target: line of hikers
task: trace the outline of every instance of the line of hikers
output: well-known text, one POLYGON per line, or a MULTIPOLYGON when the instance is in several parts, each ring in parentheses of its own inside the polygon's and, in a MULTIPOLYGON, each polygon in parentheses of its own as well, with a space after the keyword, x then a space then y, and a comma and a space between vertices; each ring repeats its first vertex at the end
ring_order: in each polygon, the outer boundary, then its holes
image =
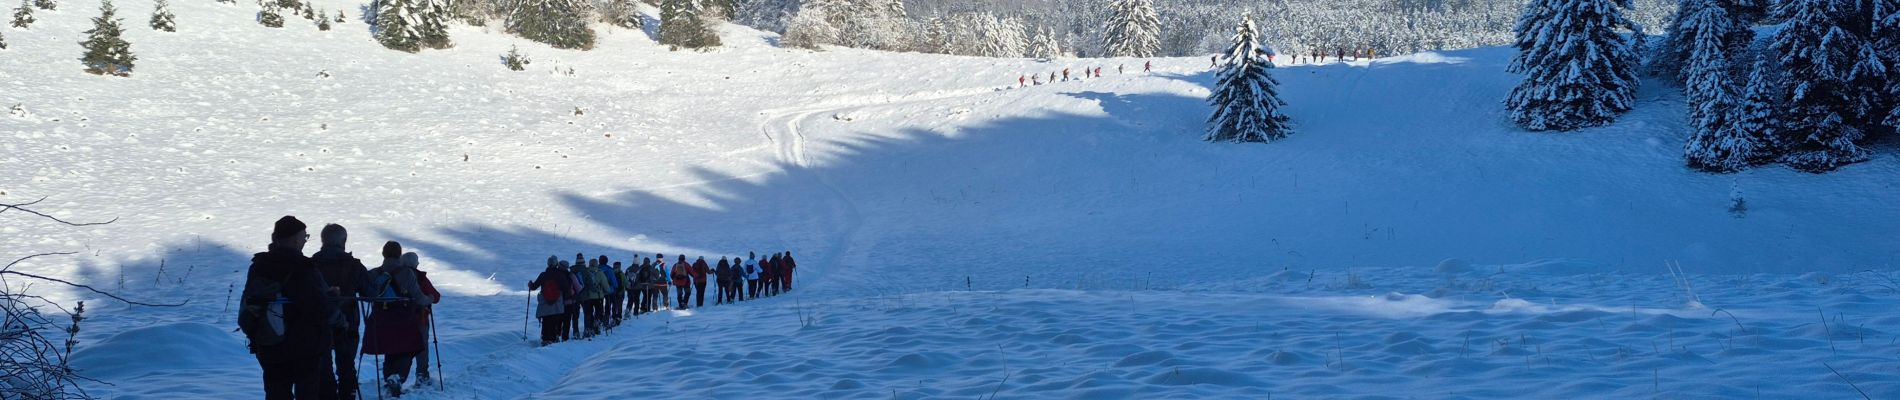
MULTIPOLYGON (((1083 68, 1079 75, 1072 75, 1071 68, 1064 68, 1059 71, 1061 81, 1067 81, 1092 77, 1097 78, 1103 77, 1103 67, 1097 66, 1092 68, 1083 68)), ((1044 84, 1041 77, 1040 73, 1019 75, 1019 87, 1024 87, 1044 84)), ((1057 82, 1058 71, 1049 73, 1048 84, 1057 82)), ((1152 72, 1152 62, 1148 61, 1143 64, 1144 72, 1152 72)), ((1118 74, 1124 74, 1126 65, 1117 65, 1118 74)))
POLYGON ((322 228, 320 251, 309 257, 302 255, 310 238, 306 224, 288 215, 275 222, 268 251, 254 255, 246 277, 237 321, 262 369, 266 399, 358 399, 358 368, 363 354, 378 355, 379 393, 399 397, 413 365, 416 387, 431 386, 428 342, 433 336, 433 307, 442 297, 419 266, 421 257, 391 240, 381 248, 382 264, 371 270, 346 250, 347 229, 334 223, 322 228))
POLYGON ((527 283, 528 291, 540 291, 531 297, 534 315, 542 322, 541 341, 543 346, 578 338, 587 339, 617 327, 629 314, 636 316, 665 309, 686 309, 705 306, 707 286, 714 286, 714 305, 727 304, 790 292, 797 265, 790 251, 761 257, 754 253, 744 259, 723 257, 714 265, 709 265, 704 256, 689 262, 685 255, 679 255, 675 262, 668 264, 664 253, 641 259, 638 265, 627 266, 604 255, 591 259, 577 253, 572 263, 550 255, 545 270, 534 280, 527 283), (669 287, 675 292, 668 297, 669 287))

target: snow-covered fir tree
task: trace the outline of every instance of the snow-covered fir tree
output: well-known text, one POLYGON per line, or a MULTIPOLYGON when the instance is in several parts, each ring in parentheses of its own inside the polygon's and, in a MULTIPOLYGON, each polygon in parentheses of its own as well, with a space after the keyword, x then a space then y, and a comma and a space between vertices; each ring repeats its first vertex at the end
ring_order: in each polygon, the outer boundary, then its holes
POLYGON ((331 16, 322 10, 318 11, 319 18, 316 19, 316 24, 320 32, 321 31, 329 31, 333 28, 331 16))
POLYGON ((1652 72, 1675 83, 1683 83, 1688 80, 1686 68, 1692 48, 1703 35, 1724 35, 1723 42, 1730 46, 1728 50, 1731 54, 1745 54, 1754 38, 1750 20, 1738 17, 1732 8, 1739 8, 1734 0, 1683 0, 1662 42, 1651 56, 1649 64, 1652 72), (1723 32, 1710 32, 1698 30, 1691 23, 1691 17, 1704 9, 1720 8, 1731 21, 1722 26, 1723 32))
POLYGON ((32 8, 27 0, 21 0, 21 4, 19 8, 15 9, 10 24, 13 28, 28 28, 36 19, 33 15, 32 8))
POLYGON ((1875 38, 1873 46, 1878 53, 1886 56, 1883 60, 1887 69, 1887 95, 1886 102, 1888 109, 1884 122, 1889 128, 1900 134, 1900 0, 1875 0, 1875 15, 1878 19, 1873 29, 1875 38))
POLYGON ((1632 109, 1638 81, 1634 70, 1639 60, 1617 28, 1631 26, 1619 10, 1629 0, 1533 0, 1526 4, 1516 26, 1518 53, 1509 67, 1510 72, 1525 74, 1525 78, 1507 98, 1506 104, 1516 125, 1535 131, 1566 131, 1609 124, 1622 113, 1632 109))
POLYGON ((1783 106, 1783 89, 1780 76, 1774 65, 1765 55, 1759 55, 1751 68, 1743 92, 1730 117, 1736 131, 1758 145, 1758 150, 1752 153, 1749 164, 1758 165, 1770 163, 1779 158, 1786 147, 1779 133, 1777 116, 1783 106))
POLYGON ((48 11, 56 10, 57 4, 55 0, 34 0, 33 3, 37 8, 44 10, 50 10, 48 11))
POLYGON ((810 48, 823 44, 896 51, 913 50, 937 51, 926 45, 927 41, 918 39, 922 35, 910 21, 901 0, 811 0, 803 3, 794 17, 788 22, 785 33, 786 41, 791 45, 810 48))
POLYGON ((1857 143, 1862 140, 1877 98, 1874 90, 1884 71, 1872 47, 1842 22, 1853 23, 1855 18, 1868 20, 1857 6, 1857 0, 1790 0, 1783 9, 1790 19, 1772 39, 1771 50, 1780 55, 1780 69, 1786 74, 1789 100, 1782 114, 1780 130, 1788 149, 1782 160, 1796 170, 1816 173, 1832 171, 1842 166, 1866 160, 1870 154, 1857 143))
POLYGON ((532 62, 527 56, 520 54, 517 47, 511 45, 510 51, 502 57, 502 61, 507 68, 514 71, 523 71, 527 65, 532 62))
POLYGON ((1023 57, 1028 50, 1028 39, 1020 22, 1009 18, 999 18, 991 13, 966 13, 953 15, 948 24, 948 33, 945 39, 947 46, 943 51, 949 54, 992 57, 1023 57))
POLYGON ((446 2, 439 0, 382 0, 378 3, 375 34, 376 39, 387 48, 413 53, 425 48, 443 49, 452 46, 447 33, 447 21, 451 16, 446 2))
POLYGON ((85 32, 88 36, 87 40, 80 42, 85 51, 80 60, 85 67, 86 72, 99 75, 128 76, 132 71, 137 57, 131 53, 129 43, 122 38, 123 31, 120 20, 116 15, 116 10, 110 0, 104 0, 101 5, 101 16, 93 18, 93 28, 85 32))
POLYGON ((175 32, 175 25, 174 16, 169 10, 167 0, 156 0, 154 3, 154 10, 150 20, 150 26, 155 30, 170 32, 175 32))
POLYGON ((716 31, 712 30, 703 15, 704 11, 699 0, 663 0, 661 7, 661 25, 659 31, 659 43, 671 46, 687 48, 701 48, 720 46, 720 39, 716 31))
POLYGON ((1208 121, 1208 132, 1204 139, 1211 142, 1270 142, 1284 138, 1292 133, 1290 118, 1282 113, 1281 108, 1286 103, 1277 96, 1277 81, 1269 73, 1274 67, 1270 61, 1271 51, 1261 46, 1254 23, 1249 15, 1237 26, 1233 45, 1225 56, 1226 63, 1218 73, 1217 82, 1208 100, 1215 109, 1208 121))
POLYGON ((1041 59, 1053 59, 1061 57, 1063 53, 1055 33, 1048 28, 1044 27, 1037 30, 1030 44, 1028 56, 1041 59))
MULTIPOLYGON (((1691 137, 1685 147, 1685 158, 1690 167, 1704 171, 1722 173, 1735 172, 1749 167, 1765 147, 1735 125, 1737 97, 1731 74, 1731 57, 1735 54, 1728 35, 1703 34, 1694 36, 1695 42, 1689 43, 1690 57, 1683 71, 1685 78, 1685 91, 1688 102, 1691 137)), ((1686 16, 1677 32, 1726 32, 1735 22, 1722 7, 1709 6, 1694 8, 1693 13, 1686 16)))
POLYGON ((1151 0, 1112 0, 1103 29, 1103 50, 1109 57, 1154 57, 1160 53, 1161 22, 1151 0))
POLYGON ((5 40, 4 33, 0 31, 0 50, 4 50, 7 48, 7 44, 5 40))
POLYGON ((577 0, 522 0, 509 15, 507 26, 508 31, 527 39, 547 44, 557 48, 570 49, 592 49, 596 39, 596 34, 588 25, 588 8, 577 0))
POLYGON ((280 15, 277 2, 263 2, 260 10, 257 14, 257 21, 264 26, 274 28, 281 28, 284 23, 284 18, 280 15))

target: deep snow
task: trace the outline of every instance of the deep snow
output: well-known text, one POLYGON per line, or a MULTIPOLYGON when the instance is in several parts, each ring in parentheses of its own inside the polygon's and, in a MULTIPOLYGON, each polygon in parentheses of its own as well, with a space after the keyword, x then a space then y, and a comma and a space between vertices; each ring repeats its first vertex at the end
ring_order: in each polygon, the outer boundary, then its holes
MULTIPOLYGON (((1876 398, 1900 395, 1894 370, 1891 265, 1899 254, 1892 197, 1900 172, 1889 143, 1874 160, 1823 176, 1769 168, 1720 177, 1682 168, 1682 98, 1659 84, 1644 87, 1639 108, 1612 126, 1563 134, 1526 133, 1509 126, 1500 104, 1516 77, 1503 72, 1509 49, 1478 49, 1276 69, 1298 131, 1270 146, 1199 143, 1211 74, 1201 58, 1155 59, 1155 73, 1139 73, 1142 60, 1017 60, 772 47, 773 36, 728 25, 726 47, 705 53, 667 51, 638 31, 604 29, 594 52, 563 51, 466 26, 454 31, 455 49, 410 55, 377 47, 357 19, 324 33, 295 17, 281 30, 250 23, 255 7, 203 2, 173 4, 180 32, 154 33, 143 25, 149 1, 119 2, 139 64, 131 79, 85 76, 74 59, 96 2, 73 0, 26 30, 9 30, 0 59, 0 106, 22 105, 26 114, 0 116, 0 203, 51 197, 40 209, 77 220, 121 218, 104 227, 68 228, 14 214, 1 215, 5 257, 47 250, 83 251, 81 256, 35 260, 17 268, 74 279, 153 301, 191 301, 176 309, 131 308, 94 299, 74 364, 97 379, 94 392, 124 398, 251 398, 258 391, 256 367, 243 349, 225 300, 279 215, 348 225, 359 255, 386 239, 415 248, 446 294, 441 333, 450 388, 423 398, 597 397, 609 394, 728 398, 1053 397, 1522 398, 1845 398, 1854 390, 1820 364, 1829 362, 1876 398), (643 319, 602 340, 531 349, 522 338, 523 285, 549 254, 738 254, 798 251, 802 268, 797 296, 643 319), (1103 66, 1107 77, 1014 89, 1018 75, 1103 66), (1673 260, 1688 270, 1705 307, 1693 307, 1662 266, 1673 260), (526 72, 507 71, 497 60, 513 44, 535 60, 526 72), (1737 191, 1747 200, 1742 218, 1728 211, 1737 191)), ((34 287, 66 302, 87 297, 43 284, 34 287)), ((357 3, 320 0, 319 7, 357 12, 357 3)))

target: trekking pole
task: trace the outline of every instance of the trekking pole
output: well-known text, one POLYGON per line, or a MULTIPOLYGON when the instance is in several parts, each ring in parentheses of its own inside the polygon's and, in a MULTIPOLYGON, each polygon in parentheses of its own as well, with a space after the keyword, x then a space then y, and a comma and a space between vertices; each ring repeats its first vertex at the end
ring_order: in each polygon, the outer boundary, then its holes
MULTIPOLYGON (((377 372, 374 387, 378 394, 377 395, 378 400, 383 400, 384 382, 385 377, 382 368, 382 354, 375 354, 374 362, 377 372)), ((375 339, 379 352, 385 350, 381 342, 381 335, 376 335, 375 339)), ((373 333, 373 329, 368 325, 366 320, 365 327, 366 333, 373 333)))
POLYGON ((524 324, 522 336, 522 340, 526 341, 529 339, 528 335, 533 313, 534 291, 530 291, 527 304, 524 308, 524 324))
MULTIPOLYGON (((354 388, 351 388, 357 400, 363 400, 360 391, 361 387, 360 382, 360 366, 362 359, 362 352, 357 348, 356 359, 356 365, 353 372, 356 376, 352 377, 357 381, 354 388)), ((363 318, 367 315, 367 303, 358 302, 359 314, 357 322, 361 323, 363 318)))
MULTIPOLYGON (((442 355, 440 348, 434 316, 434 313, 431 307, 429 315, 430 330, 431 340, 434 346, 434 353, 436 364, 436 380, 438 384, 438 390, 445 390, 445 371, 442 365, 442 355)), ((427 359, 422 361, 426 363, 427 359)))

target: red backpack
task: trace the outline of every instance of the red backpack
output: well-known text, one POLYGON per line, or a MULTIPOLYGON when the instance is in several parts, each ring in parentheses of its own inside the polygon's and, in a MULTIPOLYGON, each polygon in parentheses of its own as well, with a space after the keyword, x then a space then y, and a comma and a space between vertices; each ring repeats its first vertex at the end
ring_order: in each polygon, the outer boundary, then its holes
POLYGON ((554 303, 562 301, 562 294, 564 285, 557 279, 544 279, 541 283, 541 291, 540 293, 541 301, 545 303, 554 303))

